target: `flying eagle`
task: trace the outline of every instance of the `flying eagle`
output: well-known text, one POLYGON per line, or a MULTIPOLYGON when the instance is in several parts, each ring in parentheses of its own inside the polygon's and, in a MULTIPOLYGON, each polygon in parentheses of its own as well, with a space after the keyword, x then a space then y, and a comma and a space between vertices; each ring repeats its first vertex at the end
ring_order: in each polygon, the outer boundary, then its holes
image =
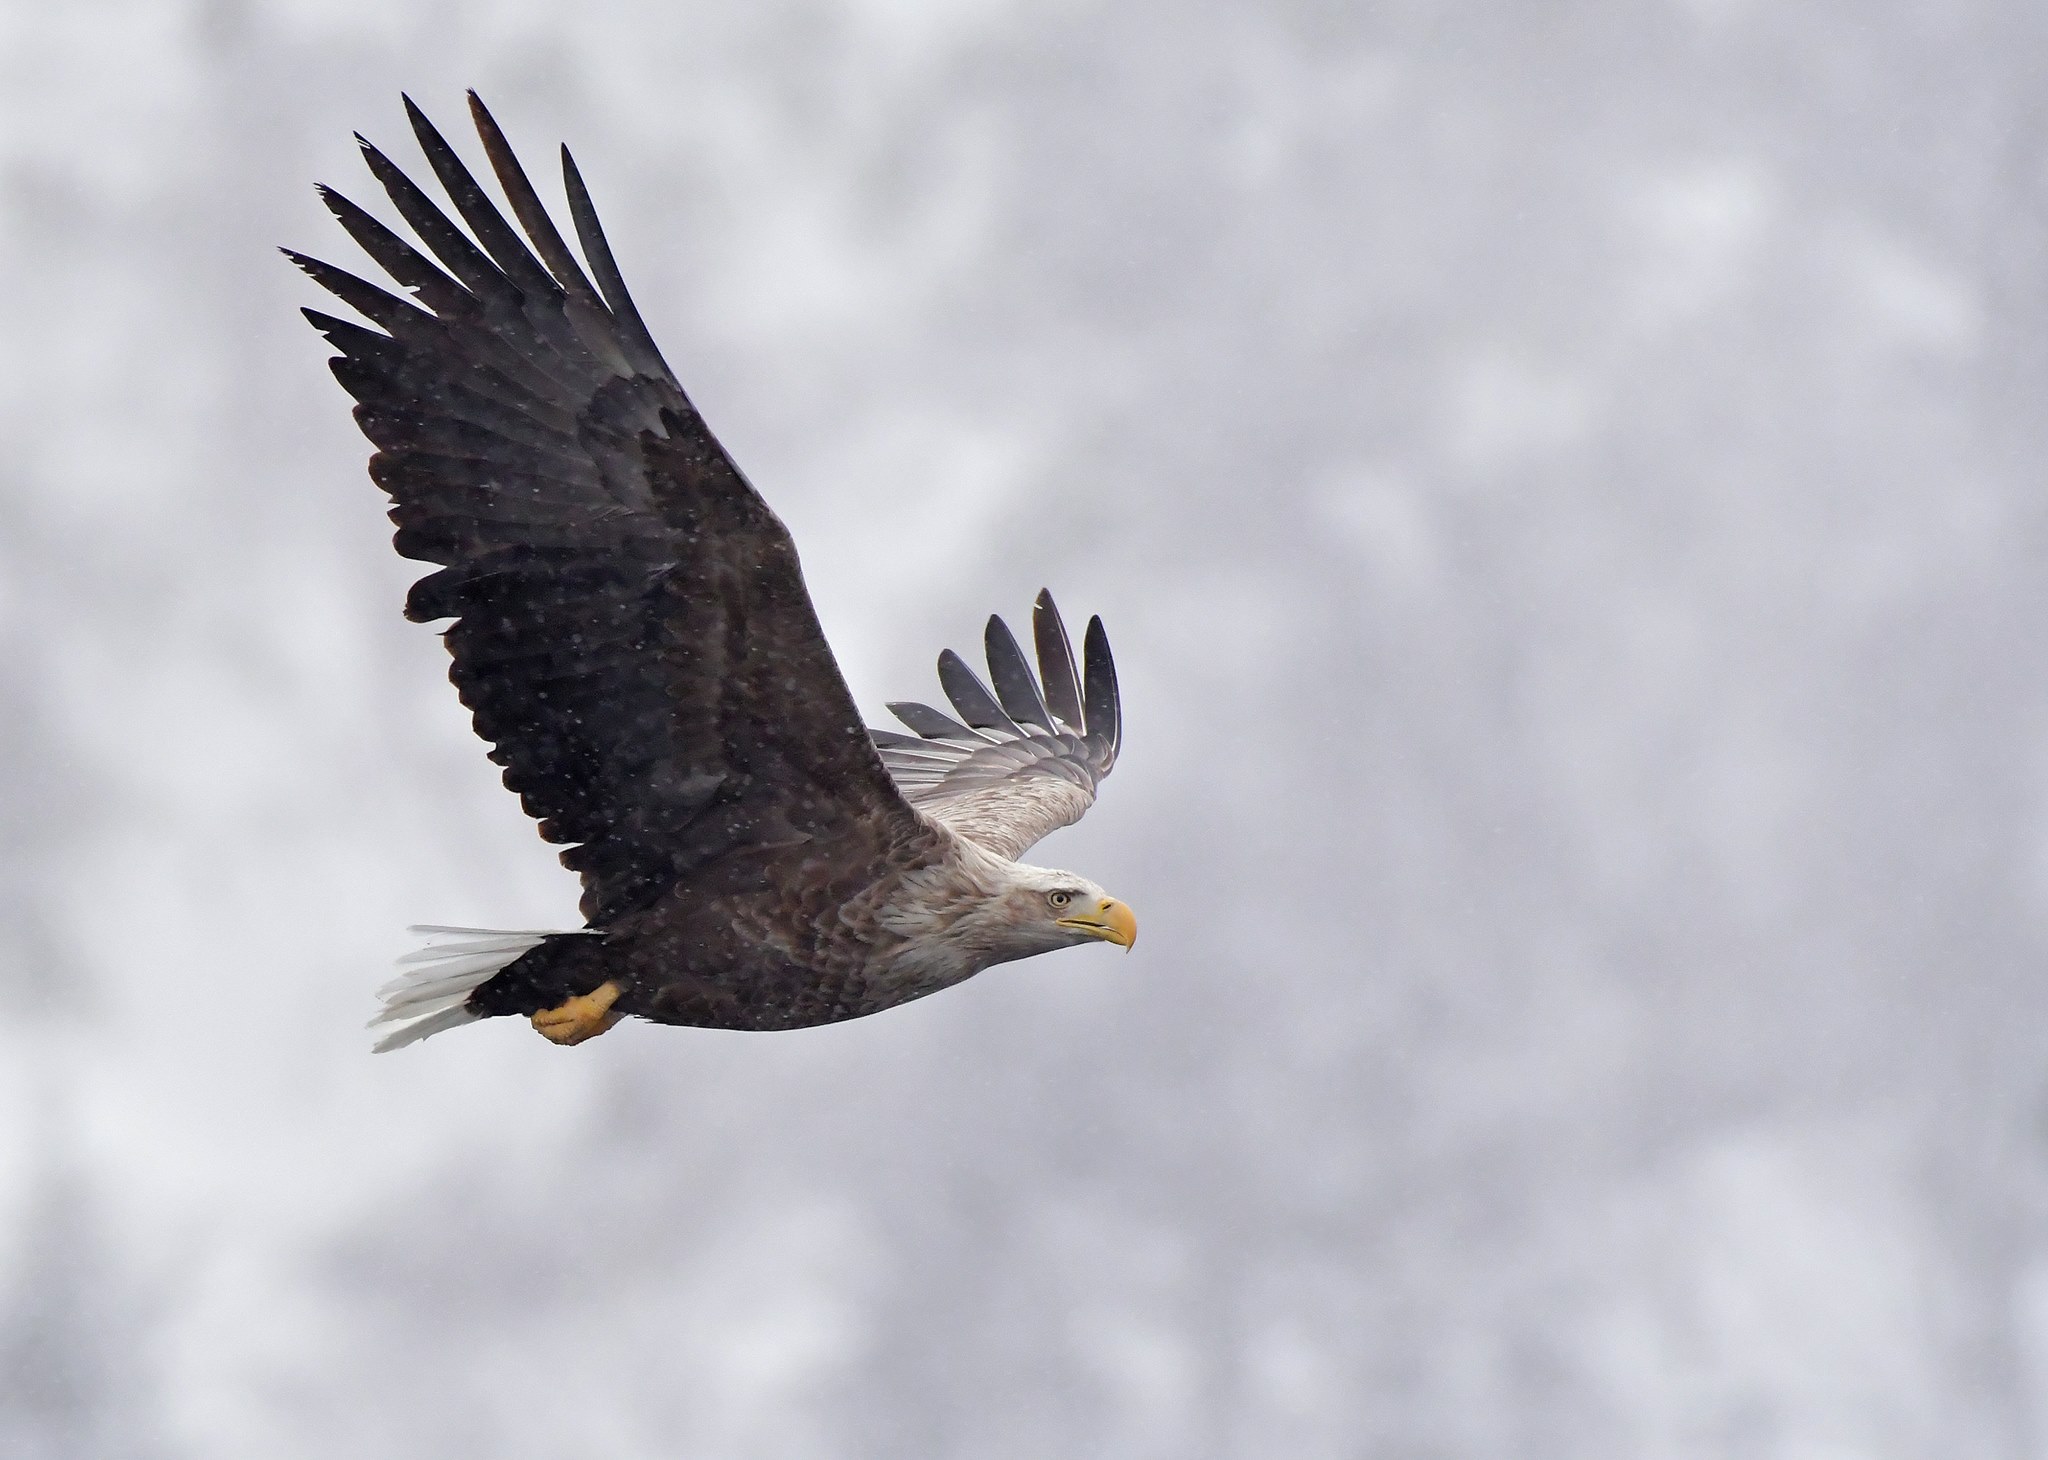
POLYGON ((1130 908, 1084 877, 1015 860, 1050 831, 1081 818, 1120 752, 1121 716, 1115 667, 1100 619, 1089 621, 1080 671, 1052 597, 1041 592, 1032 615, 1037 673, 1000 617, 986 625, 987 684, 950 649, 938 658, 938 677, 959 718, 910 702, 889 707, 913 734, 866 729, 822 634, 789 533, 713 436, 661 355, 630 298, 573 160, 561 151, 567 203, 588 272, 565 242, 492 117, 473 92, 469 109, 517 230, 408 97, 410 126, 467 234, 377 148, 357 137, 369 168, 426 253, 328 187, 319 194, 346 231, 410 299, 289 249, 292 262, 377 328, 303 311, 339 353, 330 363, 372 445, 369 475, 391 498, 397 552, 438 566, 412 586, 404 610, 413 622, 445 620, 452 681, 511 790, 582 881, 582 930, 520 933, 443 928, 382 993, 383 1051, 490 1015, 522 1015, 556 1044, 579 1044, 629 1015, 684 1026, 780 1031, 856 1018, 938 991, 998 963, 1098 940, 1130 948, 1137 928, 1130 908))

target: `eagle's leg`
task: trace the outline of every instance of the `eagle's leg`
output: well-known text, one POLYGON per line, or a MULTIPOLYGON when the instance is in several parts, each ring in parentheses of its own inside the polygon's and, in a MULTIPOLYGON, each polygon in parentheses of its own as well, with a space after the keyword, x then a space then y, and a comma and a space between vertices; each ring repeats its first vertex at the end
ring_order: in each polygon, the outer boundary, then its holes
POLYGON ((530 1017, 533 1027, 549 1040, 560 1045, 575 1045, 606 1032, 623 1017, 623 1013, 613 1011, 613 1006, 623 991, 617 981, 607 980, 589 993, 573 997, 554 1007, 537 1012, 530 1017))

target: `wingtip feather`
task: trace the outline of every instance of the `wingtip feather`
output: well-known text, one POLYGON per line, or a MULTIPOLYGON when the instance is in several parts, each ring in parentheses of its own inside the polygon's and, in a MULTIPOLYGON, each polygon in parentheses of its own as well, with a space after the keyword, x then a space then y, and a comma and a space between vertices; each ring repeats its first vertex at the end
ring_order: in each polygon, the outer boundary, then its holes
POLYGON ((992 614, 984 629, 984 649, 994 689, 1002 707, 1015 722, 1030 724, 1049 733, 1057 731, 1039 683, 1014 635, 1000 616, 992 614))
POLYGON ((1034 645, 1039 659, 1040 678, 1048 708, 1064 726, 1080 734, 1084 727, 1084 714, 1080 680, 1069 635, 1049 590, 1042 588, 1034 607, 1033 622, 1034 645))
POLYGON ((1100 739, 1106 747, 1109 761, 1113 762, 1120 748, 1121 734, 1120 692, 1113 658, 1104 624, 1099 615, 1091 617, 1084 636, 1084 697, 1085 731, 1091 739, 1100 739))

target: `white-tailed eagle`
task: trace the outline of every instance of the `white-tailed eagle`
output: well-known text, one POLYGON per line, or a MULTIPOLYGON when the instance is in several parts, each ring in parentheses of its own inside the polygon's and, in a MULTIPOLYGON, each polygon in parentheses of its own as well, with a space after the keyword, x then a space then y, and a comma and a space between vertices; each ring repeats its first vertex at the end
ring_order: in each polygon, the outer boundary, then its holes
POLYGON ((1039 838, 1083 815, 1119 754, 1121 718, 1115 669, 1100 619, 1089 622, 1080 669, 1050 595, 1039 595, 1032 622, 1037 671, 999 617, 986 625, 987 683, 949 650, 937 670, 957 719, 920 704, 891 704, 912 735, 865 728, 813 612, 790 535, 705 426, 634 308, 572 159, 561 152, 580 265, 490 115, 472 92, 470 112, 517 229, 409 98, 411 128, 467 233, 376 148, 358 138, 370 169, 425 251, 326 187, 320 195, 347 232, 410 299, 289 249, 287 257, 377 328, 305 311, 339 353, 330 364, 374 448, 369 475, 391 498, 397 552, 438 566, 412 586, 404 611, 412 621, 446 621, 452 680, 509 788, 582 881, 585 929, 550 934, 445 928, 382 993, 383 1050, 486 1016, 521 1015, 555 1043, 580 1043, 628 1015, 685 1026, 777 1031, 859 1017, 935 992, 995 964, 1098 939, 1129 948, 1137 931, 1131 910, 1087 878, 1016 861, 1039 838))

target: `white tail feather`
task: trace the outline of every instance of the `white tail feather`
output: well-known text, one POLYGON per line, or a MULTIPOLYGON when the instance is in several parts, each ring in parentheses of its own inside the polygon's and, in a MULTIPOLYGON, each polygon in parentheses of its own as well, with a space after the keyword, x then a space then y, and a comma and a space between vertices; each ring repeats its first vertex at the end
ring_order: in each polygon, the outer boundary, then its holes
POLYGON ((430 943, 398 960, 404 971, 377 991, 385 1003, 368 1027, 397 1023, 398 1027, 385 1034, 374 1046, 375 1053, 393 1050, 479 1018, 465 1007, 470 993, 554 932, 519 931, 419 925, 408 930, 427 937, 430 943))
POLYGON ((373 1052, 388 1052, 469 1022, 475 1022, 479 1016, 458 1005, 405 1025, 379 1040, 373 1047, 373 1052))

